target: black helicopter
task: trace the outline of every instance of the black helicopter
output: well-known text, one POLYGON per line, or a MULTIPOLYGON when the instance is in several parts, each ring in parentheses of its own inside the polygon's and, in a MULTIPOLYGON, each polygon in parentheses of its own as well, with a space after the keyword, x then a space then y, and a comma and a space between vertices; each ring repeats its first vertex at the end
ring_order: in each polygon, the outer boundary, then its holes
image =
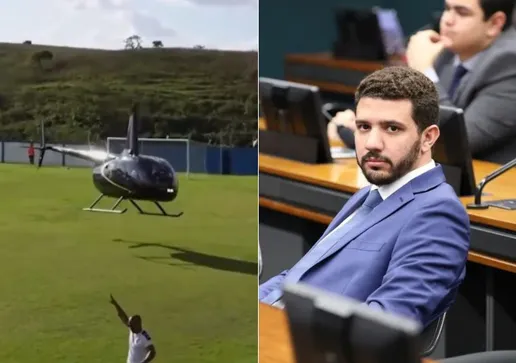
POLYGON ((39 148, 40 152, 38 163, 38 168, 42 166, 45 151, 49 150, 94 162, 93 175, 93 184, 101 194, 89 207, 82 209, 86 211, 114 213, 122 214, 126 212, 128 208, 116 209, 123 200, 127 200, 142 214, 175 217, 181 216, 183 212, 176 214, 168 214, 158 202, 171 202, 178 196, 178 179, 175 171, 168 161, 159 157, 148 155, 140 155, 139 150, 138 136, 139 116, 139 105, 134 103, 129 120, 125 149, 119 154, 114 154, 100 150, 82 150, 65 147, 46 145, 45 138, 44 123, 41 121, 41 144, 39 148), (152 201, 157 206, 161 213, 147 213, 137 204, 135 200, 152 201), (104 197, 118 198, 111 209, 105 209, 93 208, 104 197))

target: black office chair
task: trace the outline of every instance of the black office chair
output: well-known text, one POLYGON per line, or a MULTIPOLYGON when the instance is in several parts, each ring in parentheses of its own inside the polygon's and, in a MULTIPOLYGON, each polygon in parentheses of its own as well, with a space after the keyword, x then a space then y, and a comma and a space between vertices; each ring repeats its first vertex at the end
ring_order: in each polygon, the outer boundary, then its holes
POLYGON ((429 325, 425 328, 421 335, 423 344, 423 349, 421 353, 421 357, 427 357, 432 354, 435 349, 436 348, 443 331, 446 317, 446 312, 445 312, 437 319, 436 319, 429 325))

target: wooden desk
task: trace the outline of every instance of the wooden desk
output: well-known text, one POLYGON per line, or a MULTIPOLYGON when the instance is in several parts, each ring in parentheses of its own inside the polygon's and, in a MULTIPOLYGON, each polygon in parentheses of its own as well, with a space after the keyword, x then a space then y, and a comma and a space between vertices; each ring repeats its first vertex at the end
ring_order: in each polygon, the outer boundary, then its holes
POLYGON ((377 62, 339 59, 335 59, 331 53, 315 53, 313 54, 290 54, 285 57, 284 69, 285 71, 285 79, 290 81, 311 84, 317 86, 323 91, 353 95, 357 86, 364 77, 371 73, 388 65, 403 64, 403 60, 394 60, 385 63, 377 62))
POLYGON ((287 319, 283 311, 261 303, 259 305, 259 363, 295 363, 293 353, 291 347, 291 342, 288 330, 287 319))
MULTIPOLYGON (((267 305, 260 303, 259 310, 259 363, 295 363, 294 356, 292 351, 287 319, 283 311, 267 305)), ((424 359, 421 363, 434 363, 429 359, 424 359)))
MULTIPOLYGON (((333 164, 310 165, 262 154, 259 155, 260 173, 278 176, 288 179, 302 182, 352 194, 368 184, 356 163, 355 159, 349 159, 333 164)), ((494 227, 509 231, 516 232, 516 212, 492 207, 486 210, 468 210, 471 222, 487 226, 494 227)), ((264 196, 260 198, 260 205, 318 222, 329 224, 334 215, 319 212, 290 205, 288 203, 278 202, 264 196)), ((516 177, 516 170, 511 170, 487 185, 484 191, 487 195, 482 200, 492 200, 516 197, 516 187, 512 184, 516 177)), ((479 263, 513 272, 516 272, 516 263, 512 262, 516 259, 516 255, 512 255, 505 260, 472 252, 469 257, 479 263)), ((474 161, 474 170, 477 181, 496 169, 499 165, 480 161, 474 161)), ((460 198, 464 205, 473 202, 473 197, 460 198)))
MULTIPOLYGON (((264 279, 292 266, 318 239, 331 220, 349 198, 359 189, 368 185, 354 159, 332 164, 311 165, 260 154, 259 159, 260 179, 260 240, 264 265, 264 279)), ((471 241, 466 278, 460 289, 456 302, 448 314, 446 330, 446 356, 453 356, 482 351, 509 349, 516 349, 516 340, 510 338, 516 331, 516 299, 512 293, 516 286, 516 212, 491 207, 486 210, 468 210, 471 222, 471 241)), ((483 199, 516 198, 516 170, 510 170, 489 184, 483 191, 488 194, 483 199)), ((487 174, 496 169, 499 165, 475 160, 474 170, 477 183, 487 174)), ((465 204, 472 202, 472 197, 465 197, 460 200, 465 204)))

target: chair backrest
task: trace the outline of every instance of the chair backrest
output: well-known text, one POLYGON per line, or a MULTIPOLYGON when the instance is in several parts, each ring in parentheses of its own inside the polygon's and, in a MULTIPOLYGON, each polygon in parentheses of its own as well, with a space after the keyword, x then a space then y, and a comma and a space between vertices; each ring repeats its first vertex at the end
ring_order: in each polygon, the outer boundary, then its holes
POLYGON ((433 353, 438 343, 443 331, 446 317, 446 311, 440 317, 436 319, 429 325, 425 328, 421 335, 422 340, 423 344, 423 349, 421 353, 421 357, 426 357, 433 353))

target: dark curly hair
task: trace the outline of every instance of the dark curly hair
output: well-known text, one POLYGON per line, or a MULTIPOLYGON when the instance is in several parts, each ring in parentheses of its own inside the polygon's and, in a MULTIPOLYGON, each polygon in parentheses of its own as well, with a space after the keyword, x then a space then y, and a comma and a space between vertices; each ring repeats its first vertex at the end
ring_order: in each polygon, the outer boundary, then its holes
POLYGON ((433 82, 422 73, 411 68, 403 66, 392 66, 381 69, 370 74, 360 82, 355 94, 355 104, 358 104, 359 100, 364 97, 377 98, 387 100, 410 100, 412 104, 412 117, 415 121, 419 134, 428 127, 438 123, 439 117, 439 101, 438 92, 433 82))
POLYGON ((506 20, 504 25, 501 31, 504 31, 512 27, 513 19, 513 13, 515 5, 515 0, 480 0, 480 6, 484 14, 484 21, 486 21, 495 13, 499 11, 503 12, 506 16, 506 20))

